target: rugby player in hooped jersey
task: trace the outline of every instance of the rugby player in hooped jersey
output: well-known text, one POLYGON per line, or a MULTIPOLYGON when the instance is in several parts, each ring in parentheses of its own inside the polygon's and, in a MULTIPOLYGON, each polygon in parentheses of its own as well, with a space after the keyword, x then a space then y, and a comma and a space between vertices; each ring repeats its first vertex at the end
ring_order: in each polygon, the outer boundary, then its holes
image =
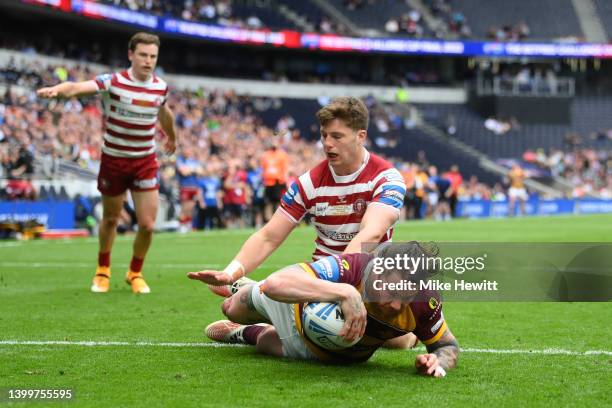
POLYGON ((151 243, 158 205, 158 165, 154 138, 158 120, 167 137, 164 148, 167 153, 174 153, 176 146, 176 134, 174 124, 174 115, 166 104, 168 85, 154 74, 159 51, 160 41, 156 35, 145 33, 137 33, 129 40, 128 55, 131 65, 129 69, 117 73, 100 75, 93 80, 78 82, 64 82, 55 86, 38 89, 37 96, 44 98, 69 98, 99 93, 103 94, 104 116, 104 140, 100 170, 98 178, 98 189, 102 194, 103 216, 100 226, 98 264, 91 289, 94 293, 109 291, 110 269, 110 254, 116 233, 116 228, 126 195, 126 191, 130 189, 138 222, 138 231, 134 241, 132 257, 126 279, 133 292, 142 294, 151 292, 141 273, 145 256, 151 243))
POLYGON ((212 323, 206 329, 206 336, 219 342, 255 345, 258 352, 273 356, 336 363, 357 363, 366 361, 387 341, 412 331, 425 345, 428 353, 416 355, 415 366, 420 374, 436 377, 445 377, 446 371, 456 366, 459 352, 459 346, 444 317, 439 293, 432 290, 418 290, 419 282, 427 281, 435 271, 421 267, 417 270, 407 270, 395 264, 378 272, 376 266, 378 260, 388 260, 403 256, 418 258, 437 256, 437 248, 425 247, 416 242, 395 244, 388 243, 380 246, 373 253, 333 255, 314 262, 291 265, 272 274, 264 281, 241 287, 237 293, 223 302, 222 311, 230 319, 212 323), (303 329, 303 310, 306 302, 334 302, 339 304, 343 312, 364 308, 367 312, 367 324, 361 333, 345 325, 339 333, 349 341, 360 338, 356 344, 341 350, 327 350, 314 343, 303 329), (398 288, 398 283, 413 281, 416 289, 398 288))
MULTIPOLYGON (((249 237, 235 257, 223 271, 207 270, 189 273, 188 277, 207 283, 214 293, 228 297, 240 287, 253 281, 243 276, 256 269, 274 251, 278 248, 305 215, 309 213, 317 234, 313 259, 344 253, 361 253, 363 243, 382 243, 390 240, 404 200, 405 186, 402 176, 390 163, 366 150, 364 146, 367 135, 369 116, 368 110, 361 100, 351 97, 339 97, 316 112, 320 124, 321 140, 327 158, 315 167, 302 175, 291 185, 282 199, 280 206, 269 221, 259 230, 249 237)), ((365 310, 345 314, 346 321, 360 330, 366 325, 365 310)), ((392 347, 412 347, 416 337, 409 335, 386 345, 392 347)))

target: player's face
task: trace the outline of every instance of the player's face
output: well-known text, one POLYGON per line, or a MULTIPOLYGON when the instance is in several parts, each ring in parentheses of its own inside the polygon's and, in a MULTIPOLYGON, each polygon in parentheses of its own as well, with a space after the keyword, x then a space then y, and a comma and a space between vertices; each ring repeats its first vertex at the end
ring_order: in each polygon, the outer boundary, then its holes
POLYGON ((155 44, 146 44, 138 43, 134 51, 129 50, 128 57, 131 62, 134 75, 141 80, 147 80, 152 75, 157 63, 158 53, 158 46, 155 44))
POLYGON ((365 141, 366 131, 364 130, 355 131, 349 127, 342 121, 335 119, 320 128, 321 139, 327 159, 337 175, 347 175, 353 173, 361 166, 363 157, 362 148, 365 141))
POLYGON ((386 320, 391 320, 401 313, 405 305, 408 305, 414 298, 418 291, 410 289, 404 286, 397 286, 404 280, 401 274, 392 272, 386 272, 381 274, 371 274, 369 279, 364 285, 364 301, 368 302, 370 308, 376 316, 386 320))

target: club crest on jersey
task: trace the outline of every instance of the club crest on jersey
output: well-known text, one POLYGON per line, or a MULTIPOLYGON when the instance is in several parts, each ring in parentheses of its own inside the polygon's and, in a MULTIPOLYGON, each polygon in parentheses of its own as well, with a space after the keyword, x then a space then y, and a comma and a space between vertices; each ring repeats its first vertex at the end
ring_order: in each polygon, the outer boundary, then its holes
POLYGON ((363 215, 365 213, 367 206, 367 204, 365 200, 360 198, 355 201, 353 205, 353 209, 355 213, 359 215, 363 215))
POLYGON ((433 310, 434 310, 438 307, 439 303, 436 298, 432 297, 429 300, 429 307, 433 310))

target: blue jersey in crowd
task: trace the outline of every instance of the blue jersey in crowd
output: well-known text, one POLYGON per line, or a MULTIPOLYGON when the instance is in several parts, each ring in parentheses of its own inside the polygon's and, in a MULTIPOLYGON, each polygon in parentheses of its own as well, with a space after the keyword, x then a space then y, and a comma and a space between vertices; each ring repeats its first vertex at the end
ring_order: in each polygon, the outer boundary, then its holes
POLYGON ((263 178, 262 174, 263 172, 262 168, 258 168, 249 171, 247 175, 247 181, 249 185, 254 193, 253 198, 253 204, 261 203, 264 199, 264 191, 263 178))
POLYGON ((217 196, 219 191, 221 190, 222 186, 220 179, 218 177, 210 176, 202 177, 198 180, 198 184, 202 192, 204 199, 205 205, 208 207, 218 207, 217 196))

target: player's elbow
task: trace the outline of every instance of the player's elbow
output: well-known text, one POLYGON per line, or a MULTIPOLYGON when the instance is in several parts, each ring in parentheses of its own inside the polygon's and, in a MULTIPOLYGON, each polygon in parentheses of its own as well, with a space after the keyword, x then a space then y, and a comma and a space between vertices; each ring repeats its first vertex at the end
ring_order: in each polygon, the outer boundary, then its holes
POLYGON ((266 278, 261 287, 261 291, 267 296, 273 299, 277 299, 282 298, 287 287, 289 283, 285 277, 281 275, 277 274, 273 274, 266 278))
POLYGON ((372 226, 374 227, 366 228, 364 231, 363 238, 362 242, 380 242, 386 233, 387 229, 383 229, 379 226, 372 226))

